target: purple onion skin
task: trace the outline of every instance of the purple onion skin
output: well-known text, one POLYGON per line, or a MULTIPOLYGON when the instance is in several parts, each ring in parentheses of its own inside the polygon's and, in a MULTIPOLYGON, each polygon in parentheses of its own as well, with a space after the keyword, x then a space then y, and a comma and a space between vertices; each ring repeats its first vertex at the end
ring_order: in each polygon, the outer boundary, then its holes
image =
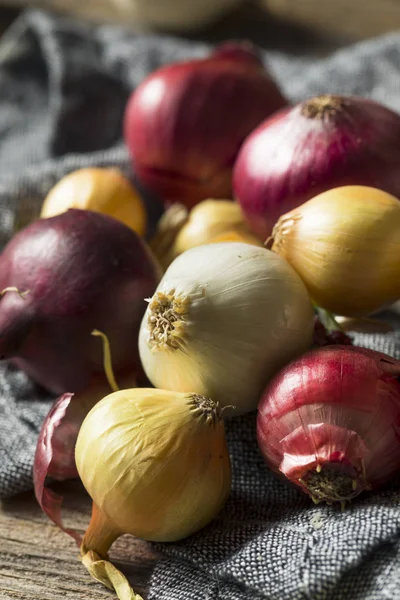
POLYGON ((139 326, 145 310, 145 298, 153 294, 159 278, 159 269, 145 245, 136 233, 116 220, 98 213, 73 209, 55 217, 36 221, 15 235, 5 248, 0 258, 0 291, 14 286, 21 292, 29 292, 23 297, 13 291, 6 292, 0 300, 0 358, 11 359, 31 377, 53 393, 78 392, 86 388, 93 375, 103 373, 103 352, 101 340, 91 335, 92 329, 99 329, 107 335, 110 342, 115 373, 128 369, 137 374, 141 373, 137 344, 139 326))
MULTIPOLYGON (((50 410, 42 426, 38 440, 35 455, 33 473, 34 490, 36 498, 43 511, 58 527, 71 536, 80 544, 80 536, 76 530, 63 527, 61 511, 64 497, 49 486, 50 482, 79 478, 75 462, 75 447, 78 434, 83 421, 94 405, 111 392, 110 386, 103 375, 92 378, 85 390, 78 394, 63 394, 54 404, 50 410)), ((123 390, 134 386, 132 375, 127 373, 121 373, 118 378, 118 384, 123 390)))
POLYGON ((135 172, 142 185, 156 194, 166 204, 177 201, 191 207, 208 197, 221 198, 232 198, 232 168, 241 145, 248 134, 267 117, 288 104, 277 85, 264 68, 260 59, 251 46, 245 44, 225 43, 206 59, 197 59, 165 66, 148 76, 133 93, 126 107, 124 127, 124 134, 133 162, 135 172))
POLYGON ((234 195, 238 200, 249 223, 255 233, 263 239, 267 239, 279 217, 326 190, 347 185, 365 185, 381 189, 400 198, 400 115, 373 101, 357 97, 324 96, 318 98, 333 99, 332 106, 324 106, 322 112, 309 107, 316 99, 311 99, 266 120, 246 139, 236 161, 233 178, 234 195))

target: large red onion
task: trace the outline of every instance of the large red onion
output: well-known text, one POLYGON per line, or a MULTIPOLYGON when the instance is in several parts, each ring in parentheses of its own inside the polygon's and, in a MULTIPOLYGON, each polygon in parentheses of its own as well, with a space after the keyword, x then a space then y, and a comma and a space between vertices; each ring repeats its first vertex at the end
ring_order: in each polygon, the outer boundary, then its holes
POLYGON ((358 97, 332 96, 327 95, 309 99, 266 120, 248 137, 242 147, 235 164, 233 181, 234 193, 254 231, 265 239, 280 216, 304 203, 311 198, 327 190, 346 185, 365 185, 381 189, 400 198, 400 115, 373 101, 358 97))
POLYGON ((268 116, 287 104, 276 84, 264 68, 261 61, 250 44, 225 43, 206 59, 196 59, 166 66, 158 70, 145 79, 132 95, 127 106, 125 118, 125 137, 133 160, 135 172, 142 183, 158 195, 166 203, 178 201, 190 207, 208 197, 225 198, 231 197, 232 191, 231 177, 233 164, 242 142, 249 133, 268 116))
POLYGON ((257 432, 260 449, 268 465, 311 496, 315 501, 346 502, 364 490, 375 488, 390 480, 400 469, 400 362, 384 354, 365 349, 348 346, 332 346, 309 352, 283 369, 270 384, 265 391, 258 407, 257 432))
POLYGON ((78 392, 86 387, 93 374, 103 372, 103 358, 102 345, 91 335, 92 329, 99 329, 108 336, 112 350, 115 374, 126 368, 141 373, 137 345, 139 326, 146 307, 145 298, 153 294, 159 275, 158 268, 146 246, 136 233, 118 221, 102 214, 80 210, 71 210, 50 219, 40 219, 16 234, 6 247, 0 257, 0 290, 3 294, 0 300, 0 357, 13 360, 32 378, 54 393, 78 392))

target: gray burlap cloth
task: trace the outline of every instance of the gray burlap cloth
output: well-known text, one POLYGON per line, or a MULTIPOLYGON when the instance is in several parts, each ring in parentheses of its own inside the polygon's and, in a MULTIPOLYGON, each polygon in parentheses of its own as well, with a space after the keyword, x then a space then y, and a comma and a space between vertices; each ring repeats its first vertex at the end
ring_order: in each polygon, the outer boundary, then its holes
MULTIPOLYGON (((269 473, 259 454, 254 436, 255 414, 228 423, 228 433, 233 465, 233 492, 225 509, 215 522, 198 534, 180 543, 159 545, 167 557, 157 566, 151 581, 150 598, 154 600, 309 600, 400 600, 400 535, 399 480, 381 491, 360 497, 344 512, 332 507, 314 505, 293 488, 278 481, 269 473)), ((116 27, 91 27, 32 10, 21 17, 0 43, 0 222, 1 244, 5 243, 14 229, 36 217, 45 192, 66 172, 87 165, 117 165, 129 172, 127 152, 121 139, 121 119, 125 102, 130 90, 148 73, 163 63, 205 54, 207 46, 165 37, 134 35, 116 27)), ((291 101, 321 93, 351 93, 369 96, 395 109, 400 109, 400 35, 392 35, 343 49, 324 59, 272 52, 265 53, 265 59, 291 101)), ((31 488, 32 462, 38 429, 53 400, 14 368, 2 363, 0 372, 0 498, 31 488)), ((400 357, 400 333, 380 335, 355 335, 355 342, 400 357)))

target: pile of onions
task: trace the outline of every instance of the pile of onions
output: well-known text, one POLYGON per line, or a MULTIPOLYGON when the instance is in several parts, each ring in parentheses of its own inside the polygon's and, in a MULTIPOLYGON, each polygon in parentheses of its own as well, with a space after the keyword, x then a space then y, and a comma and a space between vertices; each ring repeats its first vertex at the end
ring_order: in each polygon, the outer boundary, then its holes
POLYGON ((369 350, 347 346, 333 346, 320 349, 306 354, 283 369, 265 390, 258 408, 257 432, 260 449, 269 467, 286 478, 305 492, 316 502, 324 501, 345 503, 365 490, 374 489, 388 481, 400 470, 400 362, 386 355, 369 350))
POLYGON ((58 215, 71 208, 89 210, 102 213, 115 218, 119 220, 142 236, 145 234, 147 217, 144 203, 139 194, 130 182, 125 178, 120 170, 115 168, 84 168, 70 173, 61 179, 49 192, 43 203, 41 217, 46 218, 58 215))
POLYGON ((200 246, 184 252, 168 268, 149 304, 142 323, 139 336, 139 347, 143 368, 151 383, 159 388, 182 392, 194 390, 198 393, 215 399, 223 407, 230 407, 230 414, 241 414, 255 409, 265 384, 283 365, 310 347, 313 333, 313 309, 304 284, 288 263, 273 252, 245 243, 228 242, 200 246))
POLYGON ((345 316, 365 316, 400 299, 400 200, 380 190, 362 186, 346 186, 325 192, 280 218, 273 230, 269 245, 291 265, 301 277, 315 303, 326 310, 345 316))
POLYGON ((226 43, 217 48, 209 57, 168 65, 151 74, 137 88, 128 102, 125 118, 125 138, 132 157, 135 171, 140 181, 167 203, 180 202, 189 207, 209 197, 230 198, 232 194, 232 168, 241 144, 249 133, 268 116, 285 106, 286 102, 277 86, 265 69, 254 48, 248 44, 226 43))
POLYGON ((133 373, 141 373, 137 344, 138 331, 145 308, 144 298, 153 293, 159 278, 159 268, 144 243, 136 233, 115 219, 90 211, 72 209, 55 217, 38 220, 16 234, 6 247, 0 257, 0 355, 2 359, 11 359, 36 381, 54 393, 77 392, 85 389, 93 375, 103 373, 103 357, 98 341, 91 336, 92 329, 100 329, 106 333, 113 349, 114 366, 117 373, 127 370, 133 373))
POLYGON ((400 115, 371 100, 358 97, 334 96, 327 95, 309 99, 266 120, 245 141, 237 159, 234 170, 234 193, 254 231, 265 239, 269 234, 278 218, 318 194, 336 187, 348 185, 365 185, 379 188, 400 198, 400 171, 398 167, 400 160, 400 115))

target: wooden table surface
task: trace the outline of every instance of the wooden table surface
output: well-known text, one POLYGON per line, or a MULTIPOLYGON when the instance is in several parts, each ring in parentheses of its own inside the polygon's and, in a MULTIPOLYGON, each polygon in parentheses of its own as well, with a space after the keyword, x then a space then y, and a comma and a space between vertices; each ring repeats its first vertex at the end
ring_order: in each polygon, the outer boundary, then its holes
MULTIPOLYGON (((25 493, 0 504, 0 600, 57 600, 61 598, 68 600, 100 600, 110 598, 115 598, 115 594, 93 580, 80 562, 78 548, 74 540, 51 523, 41 510, 32 493, 25 493)), ((134 590, 145 598, 148 582, 152 571, 159 557, 150 544, 126 535, 118 539, 113 546, 110 555, 111 560, 128 578, 134 590)), ((57 490, 61 490, 65 496, 63 515, 65 525, 72 527, 82 534, 86 529, 90 515, 90 500, 80 485, 76 481, 58 485, 57 490)))

